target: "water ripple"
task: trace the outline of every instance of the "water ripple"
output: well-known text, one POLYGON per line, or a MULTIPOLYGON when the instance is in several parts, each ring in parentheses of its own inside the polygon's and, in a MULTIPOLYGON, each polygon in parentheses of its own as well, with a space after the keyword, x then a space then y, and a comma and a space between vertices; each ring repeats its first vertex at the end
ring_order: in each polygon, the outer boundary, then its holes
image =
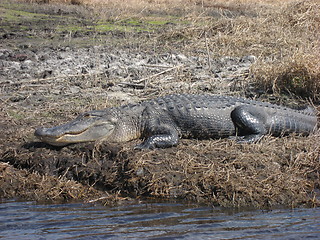
POLYGON ((238 212, 216 208, 203 207, 195 205, 176 203, 147 203, 116 207, 108 207, 77 203, 67 204, 57 204, 43 205, 32 202, 22 202, 8 201, 0 203, 0 239, 110 239, 231 239, 316 239, 320 238, 320 208, 312 209, 297 209, 293 210, 281 209, 267 212, 259 210, 238 212))

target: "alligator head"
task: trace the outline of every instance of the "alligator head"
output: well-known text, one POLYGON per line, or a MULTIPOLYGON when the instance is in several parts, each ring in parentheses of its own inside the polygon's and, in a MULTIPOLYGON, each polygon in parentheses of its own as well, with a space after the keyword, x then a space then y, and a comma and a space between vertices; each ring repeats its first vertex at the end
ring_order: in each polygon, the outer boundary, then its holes
POLYGON ((72 121, 62 125, 57 126, 50 128, 39 128, 35 131, 34 135, 42 141, 51 145, 58 146, 64 146, 73 143, 87 142, 99 140, 106 139, 111 136, 114 131, 117 119, 109 114, 105 111, 91 111, 82 114, 72 121))

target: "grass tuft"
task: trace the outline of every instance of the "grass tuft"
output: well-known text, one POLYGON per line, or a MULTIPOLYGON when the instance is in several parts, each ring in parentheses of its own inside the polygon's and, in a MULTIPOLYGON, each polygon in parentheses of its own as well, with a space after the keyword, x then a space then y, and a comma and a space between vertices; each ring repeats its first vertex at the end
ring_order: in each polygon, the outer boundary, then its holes
POLYGON ((280 94, 291 94, 306 98, 310 98, 318 102, 320 98, 320 58, 318 54, 297 53, 287 57, 282 61, 275 61, 271 63, 265 62, 261 62, 254 66, 253 73, 254 71, 257 86, 269 92, 280 94))

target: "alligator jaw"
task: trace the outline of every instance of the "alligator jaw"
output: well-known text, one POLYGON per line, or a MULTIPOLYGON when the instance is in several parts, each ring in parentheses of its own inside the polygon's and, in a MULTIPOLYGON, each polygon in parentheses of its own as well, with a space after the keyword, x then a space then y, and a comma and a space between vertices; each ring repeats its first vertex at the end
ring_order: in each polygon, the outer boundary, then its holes
POLYGON ((66 124, 58 126, 51 128, 39 128, 35 131, 34 135, 40 140, 51 145, 56 146, 65 146, 69 144, 76 143, 85 142, 98 141, 96 140, 106 139, 112 134, 114 129, 114 125, 107 122, 94 125, 90 126, 86 128, 81 128, 77 131, 73 130, 73 125, 67 126, 70 124, 66 124))
POLYGON ((58 130, 57 132, 57 127, 53 127, 55 128, 39 128, 35 131, 34 135, 40 140, 54 146, 64 146, 69 144, 73 142, 67 141, 65 140, 70 138, 75 137, 86 131, 86 129, 78 132, 68 133, 60 133, 60 135, 58 130))

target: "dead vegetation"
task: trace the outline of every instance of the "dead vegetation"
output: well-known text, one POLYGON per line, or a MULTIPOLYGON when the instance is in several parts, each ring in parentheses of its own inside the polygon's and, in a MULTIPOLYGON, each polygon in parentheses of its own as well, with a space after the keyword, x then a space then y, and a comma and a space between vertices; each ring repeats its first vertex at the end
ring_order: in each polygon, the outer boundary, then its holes
MULTIPOLYGON (((201 202, 215 206, 234 207, 252 206, 259 208, 269 208, 277 206, 288 206, 292 207, 303 206, 313 207, 320 206, 319 196, 320 146, 313 143, 320 141, 319 134, 306 138, 298 137, 276 138, 267 138, 256 144, 237 144, 232 141, 225 140, 205 141, 183 140, 178 147, 169 149, 159 149, 151 151, 133 151, 131 143, 126 146, 104 144, 97 146, 93 144, 80 144, 61 149, 48 148, 38 143, 28 144, 21 147, 4 152, 1 157, 5 161, 18 168, 28 169, 38 173, 31 175, 33 180, 23 185, 23 194, 33 188, 32 184, 36 185, 34 194, 40 198, 49 195, 49 199, 64 198, 90 198, 90 191, 102 190, 123 196, 140 197, 176 198, 196 202, 201 202), (88 187, 80 187, 79 182, 87 186, 91 186, 88 194, 88 187), (62 180, 51 182, 54 177, 62 180)), ((16 176, 9 173, 5 169, 2 179, 7 179, 6 175, 12 175, 11 188, 16 185, 16 176)), ((7 185, 2 188, 5 193, 7 185)))
MULTIPOLYGON (((57 89, 67 89, 78 80, 80 89, 95 89, 101 85, 102 80, 89 73, 81 75, 76 74, 66 81, 61 77, 34 79, 26 85, 13 83, 2 85, 4 90, 13 95, 0 102, 1 116, 0 154, 1 160, 0 173, 1 197, 18 197, 40 200, 85 199, 105 199, 104 191, 123 196, 152 196, 164 198, 181 198, 215 205, 239 207, 250 206, 266 208, 278 205, 295 206, 319 206, 320 170, 320 143, 319 132, 308 138, 296 137, 268 138, 255 145, 239 145, 227 140, 208 141, 185 140, 176 148, 143 152, 132 151, 130 146, 87 145, 71 146, 61 149, 56 149, 34 143, 33 129, 43 123, 52 124, 73 118, 74 114, 95 107, 109 106, 106 99, 98 101, 94 97, 80 101, 81 94, 73 95, 67 92, 61 102, 61 95, 49 92, 57 89), (50 89, 39 93, 52 95, 37 98, 37 93, 45 88, 50 89)), ((199 56, 209 60, 200 67, 211 69, 210 60, 226 56, 244 57, 252 54, 257 59, 248 75, 241 78, 242 87, 255 97, 264 92, 282 97, 286 94, 294 98, 311 99, 318 106, 320 99, 320 78, 319 39, 320 5, 317 0, 303 1, 220 1, 196 0, 185 1, 135 0, 128 1, 110 0, 101 1, 77 0, 29 0, 33 10, 39 8, 66 15, 71 8, 67 4, 72 4, 72 14, 79 14, 79 19, 86 18, 96 25, 102 19, 115 23, 130 19, 139 23, 154 20, 162 26, 149 32, 127 33, 110 30, 111 34, 103 34, 93 31, 89 35, 101 44, 114 43, 128 51, 147 52, 156 55, 164 53, 182 53, 188 56, 199 56), (160 22, 169 18, 169 22, 160 22)), ((138 98, 149 98, 175 90, 162 82, 163 78, 154 77, 153 84, 158 88, 154 91, 132 89, 129 93, 138 98)), ((171 66, 175 71, 174 77, 180 80, 189 81, 187 71, 182 67, 171 66)), ((190 89, 190 84, 181 86, 181 91, 202 93, 208 89, 190 89)), ((221 93, 221 87, 209 88, 210 92, 221 93)), ((76 34, 71 31, 67 38, 76 38, 76 34)), ((166 69, 152 74, 158 77, 166 69)), ((107 79, 107 84, 113 84, 113 79, 107 79)), ((48 38, 57 33, 53 29, 48 38)), ((109 91, 108 86, 98 91, 109 91)))
POLYGON ((129 164, 133 166, 134 173, 139 176, 131 179, 136 183, 143 179, 147 190, 153 195, 161 197, 182 197, 192 200, 207 202, 217 205, 229 207, 253 206, 263 208, 279 205, 283 205, 295 207, 304 204, 311 206, 315 206, 319 204, 316 193, 311 190, 319 187, 319 151, 319 145, 314 149, 313 142, 319 140, 319 136, 314 136, 302 143, 300 138, 287 138, 279 139, 269 138, 258 144, 252 145, 238 145, 233 142, 221 141, 200 142, 191 144, 187 143, 175 150, 175 153, 164 151, 157 151, 146 153, 136 160, 132 159, 129 164))
POLYGON ((250 0, 236 1, 221 1, 195 0, 183 1, 177 0, 173 1, 159 0, 129 0, 125 1, 113 0, 96 1, 92 0, 56 0, 34 1, 30 0, 31 3, 38 2, 44 3, 75 4, 90 10, 91 15, 86 17, 93 18, 97 21, 102 18, 117 22, 126 19, 135 19, 139 21, 152 20, 160 21, 172 17, 179 20, 163 31, 153 33, 152 38, 140 39, 145 45, 145 49, 155 46, 160 49, 183 52, 189 54, 207 55, 211 58, 226 56, 240 56, 253 55, 257 57, 257 61, 252 70, 253 77, 249 83, 262 90, 277 94, 290 94, 310 98, 314 101, 319 101, 320 77, 319 53, 320 39, 320 4, 317 0, 299 1, 288 0, 254 1, 250 0))
POLYGON ((102 193, 92 188, 83 185, 74 181, 45 175, 41 175, 37 173, 31 173, 26 170, 20 170, 16 169, 7 163, 0 162, 0 184, 1 188, 0 192, 0 196, 4 198, 16 198, 33 200, 40 201, 56 201, 76 199, 82 200, 86 200, 91 197, 95 197, 98 195, 102 195, 102 193))

